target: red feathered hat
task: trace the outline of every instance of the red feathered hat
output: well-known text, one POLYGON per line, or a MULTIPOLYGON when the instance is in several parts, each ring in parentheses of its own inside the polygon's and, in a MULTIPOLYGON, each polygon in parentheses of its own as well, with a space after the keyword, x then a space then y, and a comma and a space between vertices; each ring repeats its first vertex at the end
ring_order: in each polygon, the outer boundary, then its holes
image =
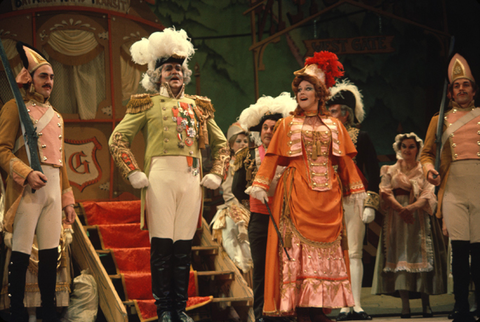
POLYGON ((307 74, 316 77, 328 88, 332 87, 335 83, 335 79, 344 75, 343 66, 338 60, 337 55, 331 52, 325 51, 315 52, 313 57, 308 57, 305 61, 305 67, 293 73, 297 76, 303 74, 307 74))

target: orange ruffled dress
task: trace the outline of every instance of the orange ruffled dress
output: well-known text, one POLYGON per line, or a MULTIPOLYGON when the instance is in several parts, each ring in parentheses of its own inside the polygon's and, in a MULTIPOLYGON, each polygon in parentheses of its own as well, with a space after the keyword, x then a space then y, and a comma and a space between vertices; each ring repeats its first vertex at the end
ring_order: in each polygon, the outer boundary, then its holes
POLYGON ((346 251, 341 245, 346 245, 346 239, 341 240, 344 234, 342 197, 347 196, 351 199, 364 199, 366 195, 363 184, 352 159, 357 152, 346 130, 341 122, 334 118, 316 115, 310 116, 301 115, 297 116, 292 115, 281 120, 273 137, 264 160, 255 178, 253 185, 268 190, 277 165, 287 166, 286 170, 278 182, 272 212, 291 260, 288 259, 279 241, 275 228, 270 221, 266 260, 264 315, 283 316, 294 315, 296 307, 339 308, 354 305, 348 273, 346 251), (338 173, 333 169, 336 164, 338 173))

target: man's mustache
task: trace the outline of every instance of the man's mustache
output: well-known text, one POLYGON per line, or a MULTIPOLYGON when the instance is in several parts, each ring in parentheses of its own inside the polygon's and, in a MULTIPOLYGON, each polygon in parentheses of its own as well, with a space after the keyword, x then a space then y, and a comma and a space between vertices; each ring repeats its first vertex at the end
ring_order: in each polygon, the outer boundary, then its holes
POLYGON ((184 78, 181 75, 177 74, 178 75, 174 75, 166 76, 165 79, 167 81, 169 81, 173 78, 178 78, 176 79, 181 80, 184 78))

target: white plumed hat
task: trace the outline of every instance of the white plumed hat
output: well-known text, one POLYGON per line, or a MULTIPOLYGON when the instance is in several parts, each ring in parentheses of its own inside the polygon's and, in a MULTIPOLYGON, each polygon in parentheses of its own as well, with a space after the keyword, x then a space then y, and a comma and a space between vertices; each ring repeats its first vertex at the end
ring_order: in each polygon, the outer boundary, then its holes
POLYGON ((331 99, 326 103, 328 106, 338 104, 345 105, 349 107, 354 111, 356 118, 360 124, 364 119, 365 112, 364 111, 363 96, 355 85, 347 79, 342 80, 344 81, 337 82, 335 86, 330 89, 331 99))
MULTIPOLYGON (((166 28, 162 31, 152 33, 148 38, 144 38, 136 42, 131 46, 130 50, 133 61, 140 65, 148 64, 148 70, 153 71, 162 65, 168 62, 176 62, 180 64, 187 64, 188 60, 193 56, 195 50, 186 32, 182 29, 177 31, 174 27, 170 28, 166 28)), ((147 89, 149 89, 149 76, 145 74, 141 84, 147 89)))
POLYGON ((277 121, 281 118, 285 117, 295 110, 297 103, 295 99, 287 92, 283 92, 278 97, 264 96, 259 98, 256 103, 243 110, 239 118, 239 122, 242 128, 247 129, 250 131, 261 131, 261 127, 264 122, 269 119, 277 121))

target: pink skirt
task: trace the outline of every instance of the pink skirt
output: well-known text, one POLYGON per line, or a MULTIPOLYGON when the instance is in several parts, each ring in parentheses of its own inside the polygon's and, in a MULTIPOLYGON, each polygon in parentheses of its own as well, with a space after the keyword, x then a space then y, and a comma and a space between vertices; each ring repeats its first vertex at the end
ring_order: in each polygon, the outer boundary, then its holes
POLYGON ((281 269, 281 293, 280 311, 282 315, 294 315, 296 307, 337 308, 354 306, 354 301, 341 245, 341 237, 330 243, 324 243, 311 241, 300 235, 288 217, 281 228, 283 234, 287 251, 291 259, 290 261, 282 248, 279 244, 279 254, 281 269))

